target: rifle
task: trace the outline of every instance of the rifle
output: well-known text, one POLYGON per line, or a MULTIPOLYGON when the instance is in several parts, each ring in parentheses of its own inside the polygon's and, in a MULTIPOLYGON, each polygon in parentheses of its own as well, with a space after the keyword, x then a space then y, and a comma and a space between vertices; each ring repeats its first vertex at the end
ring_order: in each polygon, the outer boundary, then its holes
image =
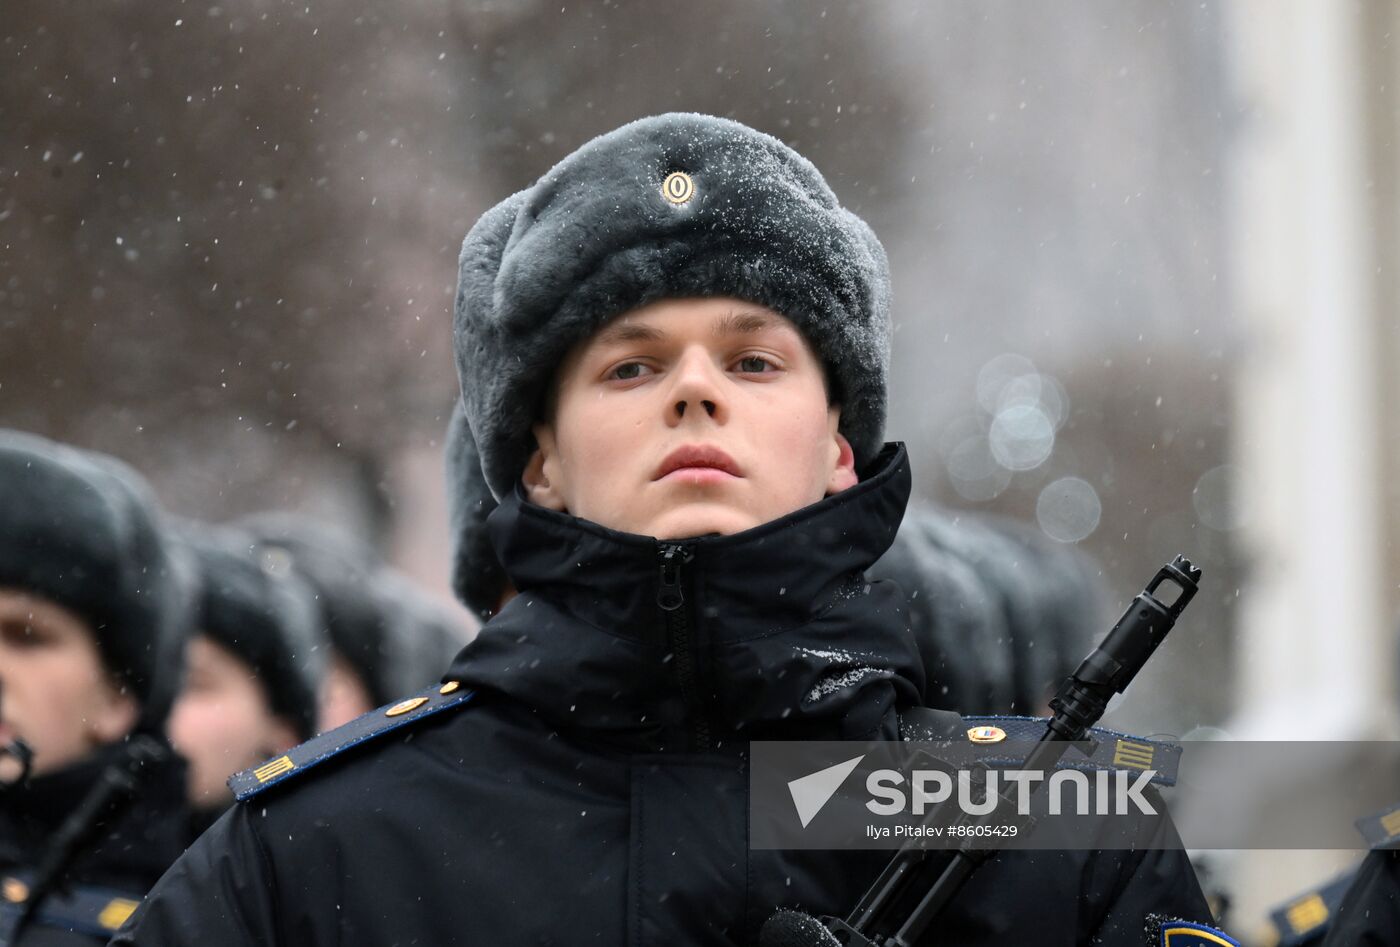
POLYGON ((170 757, 172 751, 161 740, 140 733, 127 739, 120 759, 105 768, 84 798, 53 835, 28 886, 25 898, 9 916, 0 918, 0 947, 16 944, 20 934, 31 920, 44 900, 58 885, 64 872, 83 848, 104 828, 120 817, 136 798, 146 775, 170 757))
MULTIPOLYGON (((931 852, 916 838, 904 844, 846 918, 816 917, 791 910, 779 910, 765 923, 760 935, 761 947, 913 947, 941 910, 949 903, 976 868, 996 853, 995 840, 979 837, 950 852, 931 852)), ((1135 598, 1109 633, 1061 686, 1050 704, 1053 714, 1041 739, 1024 764, 1027 770, 1052 771, 1073 742, 1083 740, 1103 714, 1111 697, 1124 691, 1167 635, 1197 591, 1202 571, 1181 555, 1163 567, 1135 598), (1174 598, 1157 592, 1167 582, 1178 591, 1174 598)))

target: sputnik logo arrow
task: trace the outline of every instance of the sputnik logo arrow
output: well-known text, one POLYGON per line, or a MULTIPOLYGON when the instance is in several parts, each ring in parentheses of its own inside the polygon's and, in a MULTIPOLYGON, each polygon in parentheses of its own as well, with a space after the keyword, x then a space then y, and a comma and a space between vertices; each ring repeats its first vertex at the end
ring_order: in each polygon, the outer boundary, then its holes
POLYGON ((854 758, 817 771, 787 783, 791 795, 802 826, 804 830, 836 792, 845 780, 864 758, 863 754, 854 758))

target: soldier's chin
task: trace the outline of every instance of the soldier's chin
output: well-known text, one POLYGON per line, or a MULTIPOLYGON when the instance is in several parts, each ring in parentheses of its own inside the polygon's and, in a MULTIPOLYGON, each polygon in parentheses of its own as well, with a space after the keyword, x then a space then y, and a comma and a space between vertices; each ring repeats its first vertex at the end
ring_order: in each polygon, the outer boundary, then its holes
POLYGON ((753 527, 752 517, 741 511, 723 505, 706 502, 687 504, 662 515, 649 534, 660 540, 681 540, 720 535, 730 535, 753 527))

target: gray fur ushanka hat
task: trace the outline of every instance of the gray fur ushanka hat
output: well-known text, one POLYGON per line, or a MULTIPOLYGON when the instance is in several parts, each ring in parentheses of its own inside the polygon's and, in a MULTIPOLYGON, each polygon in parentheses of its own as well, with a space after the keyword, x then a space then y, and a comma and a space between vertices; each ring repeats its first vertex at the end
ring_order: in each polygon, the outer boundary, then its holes
POLYGON ((782 142, 734 121, 697 114, 675 113, 638 120, 584 144, 529 187, 488 211, 468 233, 461 251, 454 323, 455 350, 465 410, 490 490, 498 500, 514 488, 532 449, 531 428, 555 367, 571 348, 613 317, 661 298, 731 296, 768 307, 794 321, 826 365, 834 399, 843 409, 839 430, 850 440, 858 466, 875 456, 883 439, 889 347, 889 271, 884 249, 866 224, 841 206, 815 166, 782 142))

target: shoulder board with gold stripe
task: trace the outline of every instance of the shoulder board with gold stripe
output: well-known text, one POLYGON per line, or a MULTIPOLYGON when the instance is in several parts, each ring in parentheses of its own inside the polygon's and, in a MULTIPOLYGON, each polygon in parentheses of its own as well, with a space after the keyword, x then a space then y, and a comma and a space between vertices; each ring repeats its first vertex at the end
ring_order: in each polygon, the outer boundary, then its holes
POLYGON ((1277 938, 1276 947, 1298 947, 1320 943, 1355 876, 1355 870, 1351 870, 1322 885, 1290 899, 1269 911, 1269 922, 1277 938))
MULTIPOLYGON (((128 892, 86 885, 74 885, 60 892, 52 892, 40 903, 31 923, 46 927, 57 928, 108 940, 139 906, 140 897, 128 892)), ((0 877, 0 931, 7 931, 10 924, 17 922, 28 896, 28 877, 23 873, 0 877)))
POLYGON ((1379 812, 1358 819, 1354 824, 1365 839, 1371 849, 1400 849, 1400 803, 1396 803, 1379 812))
POLYGON ((340 727, 317 736, 280 756, 234 775, 227 782, 237 801, 242 802, 269 788, 306 771, 346 750, 449 709, 459 707, 472 699, 475 693, 452 680, 408 698, 376 709, 340 727))
MULTIPOLYGON (((1143 738, 1105 728, 1094 727, 1090 730, 1086 740, 1074 746, 1090 748, 1091 752, 1082 752, 1078 749, 1068 751, 1057 765, 1057 769, 1153 771, 1152 783, 1165 786, 1175 786, 1182 752, 1181 745, 1167 741, 1143 738)), ((991 766, 1013 766, 1024 762, 1022 751, 1029 744, 1039 741, 1045 733, 1048 718, 1023 716, 968 716, 963 718, 967 740, 979 747, 979 759, 991 766), (998 753, 998 745, 1016 746, 1018 753, 998 753)))

